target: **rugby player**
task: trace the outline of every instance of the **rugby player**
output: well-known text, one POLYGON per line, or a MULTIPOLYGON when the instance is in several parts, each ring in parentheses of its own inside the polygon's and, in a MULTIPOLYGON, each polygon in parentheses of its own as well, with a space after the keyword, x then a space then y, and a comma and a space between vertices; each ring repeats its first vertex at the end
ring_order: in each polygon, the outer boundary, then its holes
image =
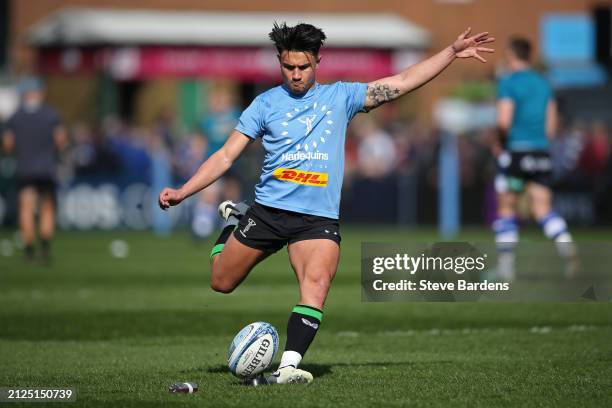
POLYGON ((37 77, 25 77, 20 82, 18 87, 21 95, 21 103, 19 109, 8 119, 2 139, 3 150, 8 154, 14 154, 16 161, 16 173, 18 190, 19 227, 24 244, 25 261, 34 261, 36 253, 35 248, 37 233, 36 219, 38 214, 38 226, 40 242, 40 258, 47 263, 51 261, 51 244, 55 229, 55 196, 58 159, 58 153, 64 150, 68 144, 67 133, 56 111, 46 103, 43 82, 37 77))
POLYGON ((515 248, 519 239, 519 229, 516 216, 516 210, 518 195, 525 190, 528 196, 531 214, 542 228, 545 235, 556 243, 558 253, 567 260, 566 275, 570 277, 575 274, 578 266, 575 246, 565 220, 552 209, 552 194, 550 186, 552 165, 549 153, 549 140, 555 134, 557 122, 557 107, 551 87, 543 77, 530 67, 531 44, 527 39, 517 37, 510 40, 506 52, 507 66, 510 72, 498 81, 497 123, 502 135, 503 146, 498 158, 498 174, 495 181, 498 201, 498 213, 493 225, 498 252, 498 277, 505 281, 512 281, 515 277, 515 248))
POLYGON ((236 127, 223 147, 202 164, 197 173, 179 189, 166 188, 159 194, 159 205, 164 209, 173 206, 210 185, 227 171, 245 148, 257 138, 262 138, 265 155, 260 181, 256 187, 256 198, 252 206, 222 202, 220 212, 230 225, 224 228, 211 253, 211 287, 216 291, 228 293, 234 290, 247 276, 254 266, 271 254, 287 245, 290 262, 299 283, 300 297, 289 318, 286 344, 279 368, 271 377, 271 381, 282 384, 292 382, 310 383, 313 376, 297 367, 314 338, 322 320, 324 303, 338 266, 340 249, 339 206, 344 167, 344 150, 345 134, 348 123, 358 112, 366 112, 398 98, 430 81, 458 58, 472 58, 486 62, 479 53, 494 51, 482 46, 495 40, 486 32, 471 36, 469 27, 452 44, 433 56, 395 75, 367 83, 336 82, 331 84, 321 84, 316 81, 317 70, 322 59, 319 51, 327 37, 322 30, 309 24, 292 26, 275 24, 269 36, 277 50, 283 84, 260 94, 242 114, 236 127))

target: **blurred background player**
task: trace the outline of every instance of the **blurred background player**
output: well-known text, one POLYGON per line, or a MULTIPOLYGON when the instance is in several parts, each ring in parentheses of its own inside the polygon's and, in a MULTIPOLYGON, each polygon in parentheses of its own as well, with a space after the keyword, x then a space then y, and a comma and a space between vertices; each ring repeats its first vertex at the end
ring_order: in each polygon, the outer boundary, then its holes
POLYGON ((26 77, 19 83, 21 102, 19 109, 8 119, 3 137, 3 146, 5 153, 14 155, 16 162, 16 172, 18 191, 19 226, 24 245, 25 259, 29 261, 34 260, 37 231, 36 224, 36 217, 38 213, 40 246, 40 256, 47 262, 50 258, 50 244, 55 228, 55 198, 57 159, 57 153, 67 146, 67 136, 56 111, 45 103, 43 85, 40 79, 33 77, 26 77))
MULTIPOLYGON (((207 146, 203 155, 198 161, 198 167, 202 160, 209 157, 221 148, 236 125, 240 114, 233 94, 227 86, 219 85, 212 89, 209 98, 208 110, 200 122, 201 133, 206 137, 207 146)), ((198 201, 194 208, 192 223, 192 231, 197 238, 205 238, 212 234, 218 223, 217 207, 222 197, 227 199, 226 191, 229 192, 234 201, 240 201, 240 186, 236 193, 235 178, 228 177, 227 173, 224 177, 198 194, 198 201)), ((195 174, 193 170, 190 175, 195 174)))
POLYGON ((549 140, 554 136, 557 125, 557 107, 552 90, 548 83, 540 74, 533 70, 530 64, 531 44, 525 38, 515 37, 510 40, 506 52, 506 62, 509 73, 500 79, 498 86, 497 123, 500 130, 502 143, 497 152, 499 171, 495 181, 498 205, 497 219, 492 223, 498 250, 498 278, 511 282, 515 277, 515 249, 519 239, 519 228, 517 218, 517 203, 519 193, 525 191, 528 197, 531 216, 537 221, 546 236, 555 241, 559 253, 567 262, 566 274, 571 277, 576 271, 576 251, 566 221, 552 209, 551 173, 552 165, 549 152, 550 146, 549 140))
POLYGON ((338 266, 340 254, 339 208, 344 166, 344 144, 347 125, 357 113, 369 111, 400 97, 432 80, 458 58, 473 58, 485 62, 479 52, 494 52, 484 44, 495 41, 485 32, 470 37, 470 29, 465 30, 453 43, 431 57, 406 69, 398 74, 367 83, 352 82, 316 83, 316 73, 321 59, 319 51, 326 37, 322 30, 309 24, 299 24, 293 27, 275 24, 269 36, 277 50, 283 84, 260 94, 242 114, 235 128, 224 145, 204 162, 194 175, 179 189, 166 188, 159 194, 159 206, 164 209, 177 205, 185 199, 210 186, 226 172, 249 144, 261 137, 266 154, 254 204, 250 207, 225 201, 219 208, 223 218, 231 222, 224 228, 211 253, 211 288, 222 293, 231 293, 260 261, 287 245, 290 261, 300 286, 300 302, 292 310, 287 327, 287 340, 278 370, 269 378, 272 383, 310 383, 314 377, 309 372, 297 368, 317 333, 323 317, 323 307, 338 266))

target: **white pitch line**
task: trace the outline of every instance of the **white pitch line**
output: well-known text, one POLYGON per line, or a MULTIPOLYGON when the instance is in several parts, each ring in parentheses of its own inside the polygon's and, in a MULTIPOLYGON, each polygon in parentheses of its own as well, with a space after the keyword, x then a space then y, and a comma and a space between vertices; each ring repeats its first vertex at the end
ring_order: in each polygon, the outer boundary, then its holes
POLYGON ((466 335, 488 333, 503 333, 509 331, 520 331, 537 334, 548 334, 554 331, 558 332, 562 331, 579 332, 599 330, 612 330, 612 326, 575 325, 571 325, 563 327, 537 326, 526 328, 498 327, 468 327, 453 329, 446 329, 432 328, 420 330, 401 330, 381 331, 372 333, 351 331, 342 331, 335 334, 340 337, 358 337, 362 335, 374 335, 384 337, 406 337, 418 335, 438 336, 441 335, 466 335))

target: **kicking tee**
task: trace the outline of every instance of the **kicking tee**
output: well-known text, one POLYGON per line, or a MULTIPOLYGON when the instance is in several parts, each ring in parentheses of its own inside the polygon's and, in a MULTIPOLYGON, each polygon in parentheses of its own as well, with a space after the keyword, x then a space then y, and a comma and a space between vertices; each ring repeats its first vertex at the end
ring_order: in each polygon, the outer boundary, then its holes
POLYGON ((235 129, 253 139, 261 137, 265 153, 261 176, 255 190, 255 201, 263 205, 295 212, 338 219, 340 199, 344 170, 344 149, 346 128, 350 120, 360 111, 365 111, 364 107, 367 84, 338 82, 324 85, 316 83, 302 96, 293 95, 283 86, 278 86, 260 94, 242 114, 235 129))
POLYGON ((533 70, 524 70, 511 73, 500 80, 498 86, 498 99, 510 99, 514 104, 514 112, 512 124, 508 135, 507 148, 511 151, 546 151, 550 147, 545 128, 547 106, 553 95, 551 88, 545 79, 533 70))

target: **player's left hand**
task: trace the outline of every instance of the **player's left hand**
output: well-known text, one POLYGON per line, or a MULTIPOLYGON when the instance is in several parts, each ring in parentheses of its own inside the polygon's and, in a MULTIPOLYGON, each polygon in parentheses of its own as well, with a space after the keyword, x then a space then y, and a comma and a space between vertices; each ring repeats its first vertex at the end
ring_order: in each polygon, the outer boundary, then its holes
POLYGON ((175 206, 181 203, 185 198, 181 191, 176 189, 169 188, 165 188, 160 194, 158 198, 158 204, 161 209, 166 210, 171 206, 175 206))
POLYGON ((471 28, 468 28, 458 36, 457 40, 452 44, 452 48, 455 53, 455 56, 459 58, 475 58, 484 63, 486 59, 479 55, 479 52, 485 52, 490 53, 494 52, 494 49, 482 47, 483 44, 489 43, 495 41, 495 37, 490 37, 488 32, 483 32, 470 37, 471 28))

